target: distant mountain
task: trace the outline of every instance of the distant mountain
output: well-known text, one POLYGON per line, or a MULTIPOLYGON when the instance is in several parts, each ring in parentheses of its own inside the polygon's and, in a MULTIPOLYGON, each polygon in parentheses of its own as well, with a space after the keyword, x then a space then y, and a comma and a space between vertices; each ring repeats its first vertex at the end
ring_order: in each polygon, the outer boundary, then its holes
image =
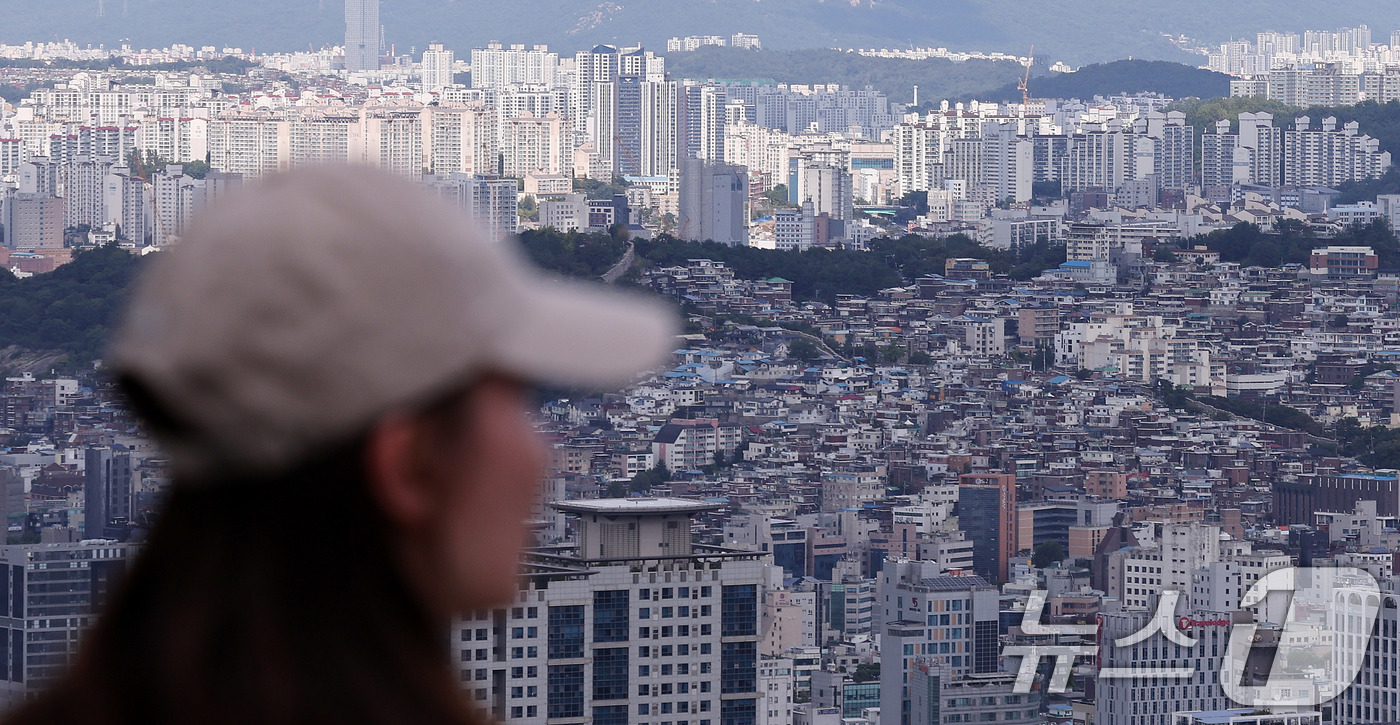
MULTIPOLYGON (((1379 39, 1400 24, 1400 4, 1387 0, 1351 0, 1345 3, 1282 3, 1260 0, 1208 4, 1202 0, 1172 0, 1127 4, 1114 0, 1078 0, 1068 3, 1029 3, 1024 0, 511 0, 384 0, 381 17, 387 38, 401 53, 437 40, 461 51, 495 38, 507 42, 545 43, 567 52, 604 42, 641 43, 660 49, 671 35, 757 33, 769 48, 946 46, 955 49, 1025 53, 1032 43, 1042 59, 1080 64, 1129 57, 1186 61, 1193 59, 1170 43, 1163 34, 1187 36, 1214 43, 1268 29, 1293 31, 1369 23, 1379 39)), ((271 50, 292 50, 338 42, 344 37, 341 0, 0 0, 0 41, 71 39, 78 43, 112 45, 124 38, 145 48, 179 42, 271 50)))
POLYGON ((733 79, 770 79, 777 82, 799 84, 834 83, 857 89, 868 87, 884 92, 893 102, 911 103, 914 86, 918 86, 920 101, 926 101, 974 96, 1007 83, 1013 86, 1024 71, 1024 66, 1012 61, 975 60, 958 63, 942 59, 915 60, 873 58, 836 50, 755 50, 709 47, 692 52, 673 54, 667 57, 667 68, 675 77, 733 79))
MULTIPOLYGON (((1097 95, 1106 96, 1122 93, 1155 92, 1177 99, 1190 98, 1208 99, 1228 96, 1230 76, 1181 64, 1162 61, 1122 60, 1109 63, 1088 65, 1073 73, 1053 74, 1032 78, 1030 84, 1031 96, 1042 98, 1076 98, 1087 100, 1097 95)), ((1013 82, 985 94, 968 94, 980 100, 1019 102, 1023 94, 1013 82)))

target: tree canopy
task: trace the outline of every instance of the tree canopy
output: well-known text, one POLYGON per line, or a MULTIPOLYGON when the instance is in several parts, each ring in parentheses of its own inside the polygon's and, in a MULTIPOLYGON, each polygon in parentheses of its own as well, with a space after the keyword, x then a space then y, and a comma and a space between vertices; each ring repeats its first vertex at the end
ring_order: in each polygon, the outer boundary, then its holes
POLYGON ((1381 268, 1400 267, 1400 240, 1385 220, 1378 218, 1367 224, 1352 225, 1331 238, 1318 238, 1308 226, 1294 220, 1283 220, 1275 224, 1274 231, 1265 232, 1257 225, 1241 222, 1228 229, 1218 230, 1188 239, 1186 246, 1203 246, 1220 253, 1222 261, 1239 263, 1249 266, 1275 266, 1291 263, 1307 264, 1312 249, 1329 244, 1371 246, 1376 250, 1381 268))
POLYGON ((853 89, 869 87, 884 93, 893 101, 906 102, 911 99, 914 85, 918 85, 920 97, 926 99, 956 98, 1015 82, 1024 69, 1019 63, 1008 61, 970 60, 959 63, 944 59, 921 60, 878 58, 828 49, 758 51, 711 46, 667 55, 666 70, 676 78, 753 79, 795 84, 837 83, 853 89))
POLYGON ((817 248, 806 251, 784 251, 706 242, 686 242, 665 235, 636 243, 638 255, 658 265, 683 265, 689 259, 706 258, 724 262, 734 270, 737 277, 745 279, 780 277, 792 281, 794 299, 833 302, 838 294, 872 296, 882 289, 909 284, 921 276, 944 273, 944 261, 951 257, 972 257, 987 260, 993 273, 1006 274, 1016 279, 1029 279, 1065 261, 1065 247, 1041 244, 1016 252, 983 247, 961 234, 940 238, 912 235, 871 240, 868 251, 817 248))
POLYGON ((128 289, 141 265, 140 259, 114 246, 76 253, 74 260, 52 272, 18 280, 6 270, 0 272, 0 348, 16 346, 33 351, 64 353, 73 367, 85 367, 102 355, 110 332, 123 305, 128 289))
POLYGON ((1064 546, 1058 541, 1045 541, 1035 547, 1032 558, 1032 565, 1043 570, 1059 563, 1065 559, 1066 553, 1064 546))
MULTIPOLYGON (((1085 66, 1074 73, 1032 77, 1030 83, 1033 96, 1041 98, 1076 98, 1088 100, 1096 96, 1107 96, 1124 93, 1155 92, 1171 98, 1211 98, 1228 95, 1231 76, 1174 62, 1129 59, 1085 66)), ((1016 83, 1012 82, 989 93, 970 95, 981 100, 1019 103, 1022 96, 1016 83)))
POLYGON ((627 242, 606 234, 587 234, 576 232, 564 233, 548 228, 539 230, 526 230, 519 235, 520 242, 529 258, 542 268, 569 276, 599 278, 622 258, 627 248, 627 242))

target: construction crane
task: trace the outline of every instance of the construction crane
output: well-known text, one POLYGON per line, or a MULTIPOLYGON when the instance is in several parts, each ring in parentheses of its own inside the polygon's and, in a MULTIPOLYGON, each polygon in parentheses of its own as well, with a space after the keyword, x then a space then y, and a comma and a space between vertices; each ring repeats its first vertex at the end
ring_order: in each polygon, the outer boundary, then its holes
POLYGON ((134 168, 133 178, 140 180, 151 204, 152 214, 155 224, 159 229, 159 239, 162 243, 168 241, 168 231, 165 227, 164 220, 160 213, 158 198, 151 175, 151 169, 144 162, 141 149, 134 149, 132 160, 134 168))
POLYGON ((1034 61, 1034 45, 1031 45, 1024 77, 1018 81, 1017 89, 1022 92, 1022 104, 1024 108, 1028 107, 1029 97, 1028 88, 1029 80, 1034 61))
POLYGON ((637 169, 637 173, 641 174, 641 165, 639 160, 633 152, 622 140, 619 134, 614 133, 613 137, 616 147, 625 155, 627 160, 637 169))

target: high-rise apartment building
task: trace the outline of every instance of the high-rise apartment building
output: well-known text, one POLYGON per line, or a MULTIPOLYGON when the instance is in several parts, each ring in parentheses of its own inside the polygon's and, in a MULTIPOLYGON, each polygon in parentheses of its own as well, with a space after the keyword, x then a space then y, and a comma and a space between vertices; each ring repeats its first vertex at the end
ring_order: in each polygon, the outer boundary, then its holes
POLYGON ((240 174, 246 178, 256 178, 285 169, 290 159, 290 121, 272 114, 239 112, 219 116, 210 120, 208 138, 210 167, 218 170, 240 174))
POLYGON ((571 124, 554 112, 538 118, 528 112, 521 116, 505 120, 502 125, 500 155, 503 175, 522 179, 529 174, 564 174, 571 166, 571 124))
POLYGON ((152 175, 150 195, 153 201, 152 212, 152 242, 156 247, 169 244, 180 236, 192 220, 196 212, 205 206, 207 199, 206 193, 208 181, 191 177, 185 174, 183 166, 173 164, 152 175))
POLYGON ((615 80, 623 76, 632 76, 636 78, 627 84, 665 81, 664 58, 638 47, 620 50, 614 46, 601 45, 587 51, 580 51, 576 54, 573 82, 569 97, 570 109, 569 117, 577 123, 586 121, 583 126, 576 125, 576 130, 586 131, 586 138, 599 145, 610 142, 617 127, 608 124, 601 116, 606 116, 608 104, 614 103, 619 91, 601 87, 613 86, 615 80))
POLYGON ((345 0, 345 68, 349 71, 371 71, 379 69, 381 52, 380 0, 345 0))
POLYGON ((1154 111, 1147 115, 1146 134, 1155 140, 1153 173, 1157 174, 1161 188, 1174 189, 1184 189, 1193 184, 1195 176, 1195 128, 1186 123, 1185 113, 1176 111, 1166 114, 1154 111))
POLYGON ((983 125, 981 135, 983 146, 981 156, 983 166, 982 183, 992 187, 995 199, 1022 202, 1030 200, 1032 192, 1033 144, 1028 137, 1018 135, 1016 124, 990 122, 983 125))
POLYGON ((494 40, 485 47, 471 50, 471 88, 480 89, 503 90, 527 86, 553 89, 558 83, 559 54, 548 51, 547 45, 536 45, 528 48, 522 44, 514 44, 507 47, 494 40))
POLYGON ((501 172, 499 168, 500 119, 497 114, 483 108, 436 107, 429 109, 425 140, 429 148, 427 155, 428 173, 435 174, 461 173, 476 174, 488 174, 501 172))
POLYGON ((724 136, 726 121, 725 115, 726 95, 724 87, 713 84, 686 82, 680 88, 681 100, 679 108, 680 141, 682 145, 679 153, 681 157, 718 161, 724 160, 725 144, 724 136))
POLYGON ((142 246, 152 243, 150 226, 152 201, 144 180, 132 174, 125 168, 114 168, 103 178, 102 197, 103 224, 116 225, 120 238, 142 246))
POLYGON ((453 173, 431 179, 427 183, 442 199, 462 209, 484 230, 493 238, 498 239, 518 233, 519 216, 517 203, 518 183, 515 179, 502 179, 498 177, 460 173, 453 173))
POLYGON ((453 84, 453 66, 455 62, 455 55, 453 51, 445 49, 442 43, 430 43, 429 48, 423 52, 422 61, 422 87, 425 92, 436 92, 453 84))
POLYGON ((424 124, 425 109, 417 108, 398 109, 386 108, 362 111, 361 123, 363 143, 360 149, 362 155, 357 158, 353 146, 351 161, 377 167, 406 178, 421 179, 425 171, 424 124))
POLYGON ((159 158, 177 163, 205 160, 208 153, 208 119, 189 117, 147 118, 139 123, 134 145, 141 150, 154 152, 159 158))
POLYGON ((701 241, 714 241, 732 245, 748 245, 748 225, 747 208, 749 181, 747 169, 740 167, 689 158, 684 160, 680 177, 680 192, 678 225, 680 238, 701 241))
POLYGON ((1307 116, 1296 118, 1294 128, 1283 133, 1283 183, 1292 186, 1336 186, 1345 183, 1380 177, 1391 166, 1390 152, 1381 150, 1378 140, 1360 133, 1358 124, 1352 120, 1339 128, 1335 117, 1322 118, 1321 127, 1314 127, 1307 116))
POLYGON ((758 684, 761 594, 768 554, 700 545, 691 539, 692 518, 719 505, 680 499, 604 499, 555 502, 554 507, 576 517, 573 548, 530 555, 517 599, 508 609, 477 613, 459 622, 453 642, 467 696, 503 723, 584 722, 607 725, 685 720, 695 725, 737 725, 755 722, 763 697, 758 684))
POLYGON ((107 176, 119 162, 114 157, 79 155, 66 165, 67 177, 64 184, 65 218, 65 227, 75 227, 85 225, 89 227, 100 227, 106 220, 104 205, 104 183, 107 176))

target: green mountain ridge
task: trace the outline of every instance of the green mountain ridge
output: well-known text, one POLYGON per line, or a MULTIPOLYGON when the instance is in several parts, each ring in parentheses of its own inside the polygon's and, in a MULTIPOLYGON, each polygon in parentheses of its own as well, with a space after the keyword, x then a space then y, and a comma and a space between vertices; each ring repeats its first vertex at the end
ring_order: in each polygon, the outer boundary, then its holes
MULTIPOLYGON (((953 49, 1025 53, 1033 43, 1039 57, 1079 64, 1129 57, 1199 62, 1200 58, 1181 51, 1165 37, 1183 35, 1211 44, 1269 29, 1292 31, 1369 23, 1379 40, 1400 24, 1400 4, 1375 0, 1356 0, 1343 5, 1266 3, 1260 0, 1211 5, 1205 13, 1199 3, 1173 0, 1130 6, 1106 0, 1030 4, 1017 0, 881 0, 525 0, 491 4, 480 0, 384 0, 381 16, 387 40, 400 52, 421 49, 436 40, 462 52, 487 41, 546 43, 566 53, 600 43, 641 43, 661 50, 672 35, 757 33, 769 48, 945 46, 953 49)), ((339 43, 344 33, 342 0, 105 0, 105 16, 98 17, 99 0, 0 0, 0 42, 71 40, 81 44, 115 44, 125 38, 138 47, 162 46, 177 42, 282 52, 339 43)))
MULTIPOLYGON (((1186 65, 1163 61, 1122 60, 1109 63, 1088 65, 1073 73, 1044 75, 1032 78, 1029 85, 1032 97, 1041 98, 1076 98, 1087 100, 1096 95, 1109 95, 1123 93, 1154 92, 1173 98, 1216 98, 1228 96, 1230 76, 1186 65)), ((1012 82, 986 94, 976 96, 980 101, 1019 102, 1022 95, 1016 83, 1012 82)))

